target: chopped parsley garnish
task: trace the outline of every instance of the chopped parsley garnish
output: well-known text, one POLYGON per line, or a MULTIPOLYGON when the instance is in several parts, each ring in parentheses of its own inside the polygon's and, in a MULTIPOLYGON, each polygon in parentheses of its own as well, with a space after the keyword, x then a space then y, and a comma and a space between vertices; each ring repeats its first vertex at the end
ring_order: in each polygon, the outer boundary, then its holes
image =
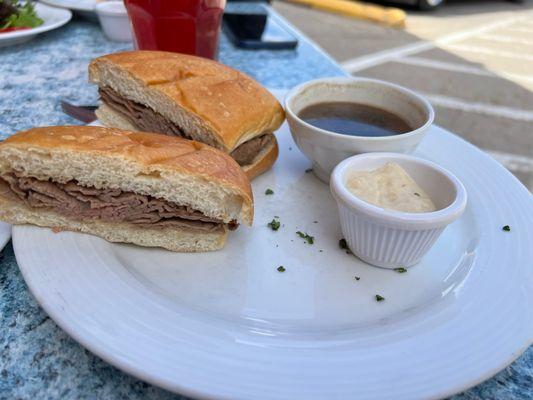
POLYGON ((265 192, 265 195, 270 195, 274 194, 274 191, 272 189, 268 188, 267 188, 265 192))
POLYGON ((384 301, 385 299, 384 297, 378 294, 375 295, 375 300, 378 302, 384 301))
POLYGON ((506 225, 502 227, 502 230, 507 232, 511 231, 511 229, 509 225, 506 225))
POLYGON ((283 266, 279 266, 277 269, 278 272, 285 272, 286 270, 283 266))
POLYGON ((309 168, 305 170, 305 173, 309 173, 313 171, 313 169, 311 168, 309 168))
POLYGON ((267 224, 267 226, 271 228, 272 230, 277 231, 280 227, 280 221, 274 218, 272 221, 267 224))
POLYGON ((300 237, 307 241, 308 244, 312 245, 314 242, 314 237, 300 231, 297 231, 296 234, 300 237))
POLYGON ((361 279, 359 276, 354 276, 354 279, 358 281, 361 279))
POLYGON ((351 254, 351 251, 348 246, 347 243, 346 239, 343 238, 339 240, 339 247, 347 252, 345 253, 347 254, 351 254))
POLYGON ((400 268, 394 268, 394 272, 395 271, 399 273, 403 273, 407 272, 407 269, 402 267, 398 267, 400 268))

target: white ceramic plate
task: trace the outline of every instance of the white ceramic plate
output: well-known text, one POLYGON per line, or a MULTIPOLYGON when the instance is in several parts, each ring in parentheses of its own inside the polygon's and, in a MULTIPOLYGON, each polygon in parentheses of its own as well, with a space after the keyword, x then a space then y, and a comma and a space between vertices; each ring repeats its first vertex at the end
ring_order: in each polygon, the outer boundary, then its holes
POLYGON ((7 223, 0 222, 0 251, 3 249, 11 237, 11 225, 5 224, 7 223))
POLYGON ((532 233, 533 208, 531 195, 511 174, 481 151, 439 128, 432 128, 416 153, 449 169, 463 181, 470 195, 466 213, 447 229, 423 261, 403 274, 366 265, 337 247, 341 236, 336 206, 327 187, 312 174, 304 172, 311 164, 296 148, 285 125, 277 134, 280 144, 280 157, 273 170, 253 181, 256 209, 254 226, 231 233, 225 250, 213 253, 183 254, 110 243, 88 235, 24 226, 13 228, 16 257, 29 288, 47 313, 78 342, 110 363, 143 380, 193 397, 227 399, 404 399, 437 398, 456 393, 487 379, 518 357, 531 342, 533 330, 532 233), (306 244, 294 233, 299 230, 315 236, 315 245, 306 244), (277 214, 283 226, 276 233, 265 226, 277 214), (273 188, 275 195, 265 196, 266 188, 273 188), (511 232, 501 231, 505 224, 511 225, 511 232), (387 299, 376 303, 376 293, 387 299), (277 272, 278 265, 285 266, 286 272, 277 272))
POLYGON ((95 6, 98 0, 41 0, 41 2, 52 6, 71 10, 80 15, 91 18, 96 17, 95 6))
POLYGON ((69 10, 51 7, 44 4, 36 3, 35 6, 37 14, 40 18, 44 20, 43 24, 35 28, 16 31, 3 33, 0 33, 0 47, 4 47, 23 43, 29 41, 39 34, 45 32, 61 27, 71 20, 72 14, 69 10))

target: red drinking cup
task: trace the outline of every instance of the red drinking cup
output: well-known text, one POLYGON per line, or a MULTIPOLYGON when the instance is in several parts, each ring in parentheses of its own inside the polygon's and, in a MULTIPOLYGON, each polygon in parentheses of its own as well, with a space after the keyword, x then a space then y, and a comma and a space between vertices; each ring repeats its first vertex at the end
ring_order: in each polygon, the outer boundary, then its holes
POLYGON ((213 59, 217 59, 217 54, 221 21, 226 0, 124 0, 133 28, 137 47, 141 50, 160 50, 190 54, 213 59))

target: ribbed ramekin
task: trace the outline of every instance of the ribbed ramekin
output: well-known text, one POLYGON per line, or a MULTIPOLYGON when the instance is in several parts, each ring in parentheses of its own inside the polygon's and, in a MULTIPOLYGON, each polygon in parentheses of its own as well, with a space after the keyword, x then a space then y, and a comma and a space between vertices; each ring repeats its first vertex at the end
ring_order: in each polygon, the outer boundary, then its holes
POLYGON ((393 153, 369 153, 351 157, 341 162, 333 171, 330 181, 331 191, 338 204, 342 232, 350 249, 357 257, 370 264, 381 267, 389 268, 408 267, 418 263, 429 250, 447 226, 461 216, 466 206, 467 196, 464 186, 453 174, 432 162, 412 156, 393 153), (394 162, 402 166, 430 197, 437 207, 438 211, 425 213, 409 213, 381 208, 368 203, 353 195, 346 187, 348 172, 360 170, 373 170, 389 162, 394 162))

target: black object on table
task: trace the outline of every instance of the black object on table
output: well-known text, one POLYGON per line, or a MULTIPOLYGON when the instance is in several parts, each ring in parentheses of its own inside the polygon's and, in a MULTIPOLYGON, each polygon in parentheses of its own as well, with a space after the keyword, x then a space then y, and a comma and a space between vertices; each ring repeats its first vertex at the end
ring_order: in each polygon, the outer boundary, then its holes
POLYGON ((233 44, 238 47, 249 49, 267 49, 271 50, 286 49, 293 49, 297 46, 298 42, 295 36, 284 27, 269 17, 268 9, 264 6, 255 2, 243 2, 233 3, 231 7, 224 12, 223 23, 223 27, 224 31, 233 44))

